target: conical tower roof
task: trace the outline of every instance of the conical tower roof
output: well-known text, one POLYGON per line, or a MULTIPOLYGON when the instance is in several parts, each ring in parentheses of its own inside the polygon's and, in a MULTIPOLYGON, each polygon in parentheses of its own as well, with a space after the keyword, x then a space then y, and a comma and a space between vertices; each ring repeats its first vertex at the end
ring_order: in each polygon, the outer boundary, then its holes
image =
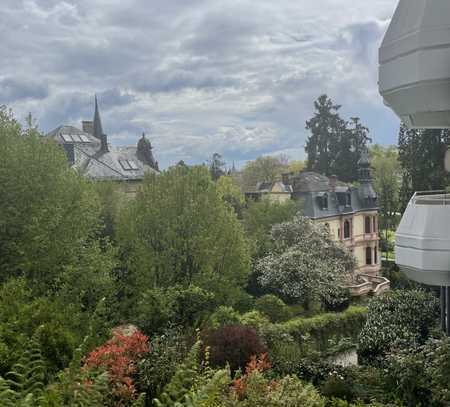
POLYGON ((99 111, 98 106, 97 97, 95 94, 95 110, 93 124, 93 136, 100 140, 102 139, 104 133, 103 132, 101 120, 99 111))

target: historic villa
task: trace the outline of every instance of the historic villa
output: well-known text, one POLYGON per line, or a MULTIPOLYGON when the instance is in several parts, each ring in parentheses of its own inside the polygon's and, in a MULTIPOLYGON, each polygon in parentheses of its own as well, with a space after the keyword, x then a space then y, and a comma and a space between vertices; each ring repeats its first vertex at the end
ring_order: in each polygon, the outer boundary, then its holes
POLYGON ((283 202, 290 199, 301 200, 304 215, 316 221, 328 225, 331 234, 336 240, 340 240, 354 255, 357 261, 357 273, 372 276, 377 276, 380 269, 380 262, 378 227, 378 217, 377 196, 373 188, 368 154, 366 150, 359 162, 359 186, 353 186, 342 183, 335 176, 328 177, 312 172, 306 172, 283 174, 282 181, 257 183, 256 191, 247 193, 247 198, 256 200, 267 199, 273 202, 283 202))

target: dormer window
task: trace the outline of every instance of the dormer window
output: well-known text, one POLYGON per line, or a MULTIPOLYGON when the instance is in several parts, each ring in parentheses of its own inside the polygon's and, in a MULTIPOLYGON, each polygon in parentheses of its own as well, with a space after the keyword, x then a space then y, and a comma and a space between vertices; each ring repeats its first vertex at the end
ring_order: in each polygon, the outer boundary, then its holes
POLYGON ((328 194, 324 194, 322 197, 322 209, 328 209, 328 194))
POLYGON ((139 170, 139 168, 136 163, 132 160, 119 160, 119 162, 122 168, 126 171, 139 170))
POLYGON ((61 136, 64 142, 67 143, 89 143, 90 141, 88 137, 84 135, 72 134, 62 134, 61 136))

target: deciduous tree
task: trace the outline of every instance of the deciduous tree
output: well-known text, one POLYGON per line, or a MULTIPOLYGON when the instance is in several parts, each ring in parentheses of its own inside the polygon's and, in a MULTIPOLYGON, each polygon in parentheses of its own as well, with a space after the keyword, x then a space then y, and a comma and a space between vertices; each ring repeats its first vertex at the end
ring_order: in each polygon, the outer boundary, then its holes
POLYGON ((249 268, 249 256, 248 245, 241 225, 232 209, 223 201, 215 183, 211 180, 208 169, 204 167, 185 168, 176 166, 158 175, 147 177, 140 192, 131 204, 122 210, 117 233, 126 265, 134 297, 141 290, 154 287, 168 287, 178 284, 186 287, 193 284, 206 289, 218 295, 218 301, 232 302, 231 292, 246 284, 249 268))
POLYGON ((272 232, 273 248, 268 256, 261 259, 256 263, 260 274, 258 280, 261 285, 270 289, 274 292, 287 300, 302 302, 307 308, 312 301, 318 301, 332 296, 336 290, 348 280, 354 269, 355 261, 352 255, 342 246, 331 238, 325 226, 315 224, 310 220, 298 215, 293 221, 274 226, 272 232))

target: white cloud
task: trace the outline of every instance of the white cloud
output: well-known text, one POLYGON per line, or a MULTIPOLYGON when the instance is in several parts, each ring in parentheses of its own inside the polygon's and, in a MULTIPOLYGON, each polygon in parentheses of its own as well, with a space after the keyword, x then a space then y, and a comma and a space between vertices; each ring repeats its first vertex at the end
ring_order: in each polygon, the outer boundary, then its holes
POLYGON ((153 0, 80 0, 76 2, 49 0, 3 0, 0 12, 0 59, 0 82, 7 91, 0 94, 0 103, 8 103, 22 119, 30 110, 46 131, 64 122, 76 123, 92 115, 93 93, 99 93, 105 129, 116 143, 135 143, 142 131, 150 132, 159 161, 165 166, 185 158, 192 162, 203 162, 214 152, 222 153, 228 160, 242 161, 263 154, 287 150, 293 158, 300 157, 307 134, 303 123, 312 113, 312 101, 324 92, 343 105, 344 116, 359 116, 372 129, 377 142, 395 142, 397 121, 382 103, 377 91, 377 48, 397 0, 352 1, 348 0, 279 0, 275 2, 271 0, 153 0))

